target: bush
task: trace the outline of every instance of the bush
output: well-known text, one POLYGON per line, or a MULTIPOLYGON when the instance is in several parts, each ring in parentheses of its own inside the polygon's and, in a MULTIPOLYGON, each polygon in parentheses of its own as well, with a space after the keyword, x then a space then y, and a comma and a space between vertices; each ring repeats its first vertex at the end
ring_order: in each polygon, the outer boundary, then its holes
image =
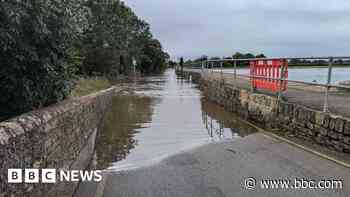
POLYGON ((138 18, 134 12, 121 1, 89 0, 76 0, 72 1, 60 0, 37 0, 33 1, 21 0, 0 0, 0 115, 0 121, 19 114, 60 101, 69 95, 73 85, 72 80, 76 74, 84 74, 94 75, 94 73, 110 77, 125 74, 132 70, 132 62, 136 61, 138 70, 145 72, 159 72, 165 69, 166 61, 169 57, 162 49, 161 45, 151 34, 149 24, 138 18))
POLYGON ((5 119, 18 114, 59 101, 69 95, 72 85, 70 80, 73 74, 72 69, 67 62, 68 57, 67 53, 71 38, 71 28, 68 23, 68 14, 64 5, 60 4, 53 0, 48 1, 44 0, 37 0, 35 1, 1 1, 0 6, 0 60, 1 64, 0 69, 0 119, 5 119))
POLYGON ((75 86, 71 93, 71 97, 79 97, 91 94, 92 93, 100 91, 108 88, 112 86, 111 85, 110 81, 105 78, 101 77, 101 78, 96 77, 94 78, 81 78, 78 80, 77 81, 75 86))

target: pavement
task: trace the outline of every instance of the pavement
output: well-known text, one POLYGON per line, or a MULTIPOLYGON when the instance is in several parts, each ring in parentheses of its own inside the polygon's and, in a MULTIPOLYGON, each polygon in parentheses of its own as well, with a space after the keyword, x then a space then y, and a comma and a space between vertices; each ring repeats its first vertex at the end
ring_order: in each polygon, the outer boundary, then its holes
POLYGON ((94 196, 113 197, 215 197, 285 197, 346 197, 350 196, 350 169, 286 143, 270 137, 262 133, 256 133, 240 139, 205 145, 167 158, 151 166, 120 172, 105 172, 103 182, 98 184, 92 183, 83 183, 77 192, 76 197, 90 197, 94 196), (294 186, 294 178, 308 180, 312 180, 316 183, 321 180, 342 180, 342 189, 291 189, 262 189, 261 181, 267 179, 275 180, 290 179, 290 187, 294 186), (249 183, 245 187, 245 180, 249 183), (251 189, 245 189, 248 185, 251 189))

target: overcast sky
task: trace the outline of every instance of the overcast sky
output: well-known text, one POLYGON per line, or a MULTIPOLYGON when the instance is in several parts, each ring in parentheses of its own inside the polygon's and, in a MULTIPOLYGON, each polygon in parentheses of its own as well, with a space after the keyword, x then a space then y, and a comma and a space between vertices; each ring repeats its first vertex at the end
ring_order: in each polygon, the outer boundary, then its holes
POLYGON ((216 56, 228 56, 237 51, 245 53, 263 53, 270 57, 292 56, 350 55, 350 0, 331 0, 325 1, 315 0, 201 0, 125 0, 127 4, 142 18, 151 24, 152 34, 161 41, 166 51, 174 58, 182 56, 189 59, 203 55, 216 56))

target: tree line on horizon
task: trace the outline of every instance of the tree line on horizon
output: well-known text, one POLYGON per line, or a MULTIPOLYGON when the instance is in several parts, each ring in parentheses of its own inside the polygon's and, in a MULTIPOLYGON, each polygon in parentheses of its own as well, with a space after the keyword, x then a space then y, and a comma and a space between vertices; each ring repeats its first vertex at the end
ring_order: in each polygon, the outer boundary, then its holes
MULTIPOLYGON (((243 59, 264 58, 268 58, 263 53, 256 55, 255 55, 251 53, 243 53, 237 52, 231 56, 221 57, 216 56, 212 57, 209 57, 205 55, 202 56, 193 60, 189 59, 185 62, 185 64, 194 63, 199 63, 203 61, 210 60, 218 60, 223 58, 226 59, 243 59)), ((303 60, 297 59, 292 59, 288 61, 288 65, 291 66, 328 66, 329 62, 326 60, 313 60, 301 59, 303 60)), ((350 61, 348 60, 336 59, 333 61, 333 65, 346 65, 346 66, 350 65, 350 61)), ((234 63, 232 62, 224 62, 223 64, 223 68, 234 67, 234 63)), ((237 62, 237 66, 248 66, 250 62, 246 61, 239 61, 241 62, 237 62)), ((214 67, 218 67, 220 65, 214 65, 214 67)), ((220 64, 218 63, 213 63, 216 64, 220 64)))
POLYGON ((136 69, 142 73, 161 72, 166 68, 166 62, 169 56, 163 49, 161 43, 153 37, 148 23, 137 16, 132 9, 119 0, 38 0, 32 1, 18 0, 16 1, 0 1, 0 113, 0 121, 19 114, 57 102, 66 98, 70 93, 74 85, 74 81, 79 75, 90 76, 98 75, 113 78, 130 73, 133 69, 132 65, 136 63, 136 69))
MULTIPOLYGON (((208 60, 218 60, 223 58, 226 59, 245 59, 262 58, 266 58, 266 57, 263 53, 255 55, 251 53, 245 53, 235 52, 230 58, 229 56, 223 57, 213 56, 215 57, 209 57, 205 55, 204 55, 199 58, 192 60, 190 59, 185 62, 185 64, 194 63, 200 62, 208 60)), ((227 68, 228 67, 234 67, 233 62, 224 62, 223 65, 223 67, 227 68)), ((248 62, 241 61, 243 62, 237 62, 237 66, 247 66, 248 64, 248 62)))

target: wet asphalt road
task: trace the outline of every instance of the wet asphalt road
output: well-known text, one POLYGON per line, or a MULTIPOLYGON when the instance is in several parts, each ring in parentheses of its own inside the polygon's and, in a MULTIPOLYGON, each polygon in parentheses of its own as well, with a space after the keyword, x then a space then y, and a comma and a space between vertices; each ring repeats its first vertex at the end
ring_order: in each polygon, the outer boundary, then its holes
POLYGON ((346 197, 350 196, 350 170, 337 164, 305 151, 274 139, 263 134, 258 133, 239 139, 210 144, 172 156, 154 165, 137 169, 126 171, 105 173, 104 180, 101 184, 85 184, 78 193, 82 196, 87 197, 93 196, 116 197, 218 197, 255 197, 280 197, 278 196, 289 197, 295 196, 302 197, 317 197, 328 196, 346 197), (259 181, 263 179, 289 179, 294 181, 294 178, 302 179, 315 180, 330 179, 343 180, 343 189, 261 189, 259 181), (256 188, 251 190, 244 189, 244 180, 250 177, 256 178, 256 188))

